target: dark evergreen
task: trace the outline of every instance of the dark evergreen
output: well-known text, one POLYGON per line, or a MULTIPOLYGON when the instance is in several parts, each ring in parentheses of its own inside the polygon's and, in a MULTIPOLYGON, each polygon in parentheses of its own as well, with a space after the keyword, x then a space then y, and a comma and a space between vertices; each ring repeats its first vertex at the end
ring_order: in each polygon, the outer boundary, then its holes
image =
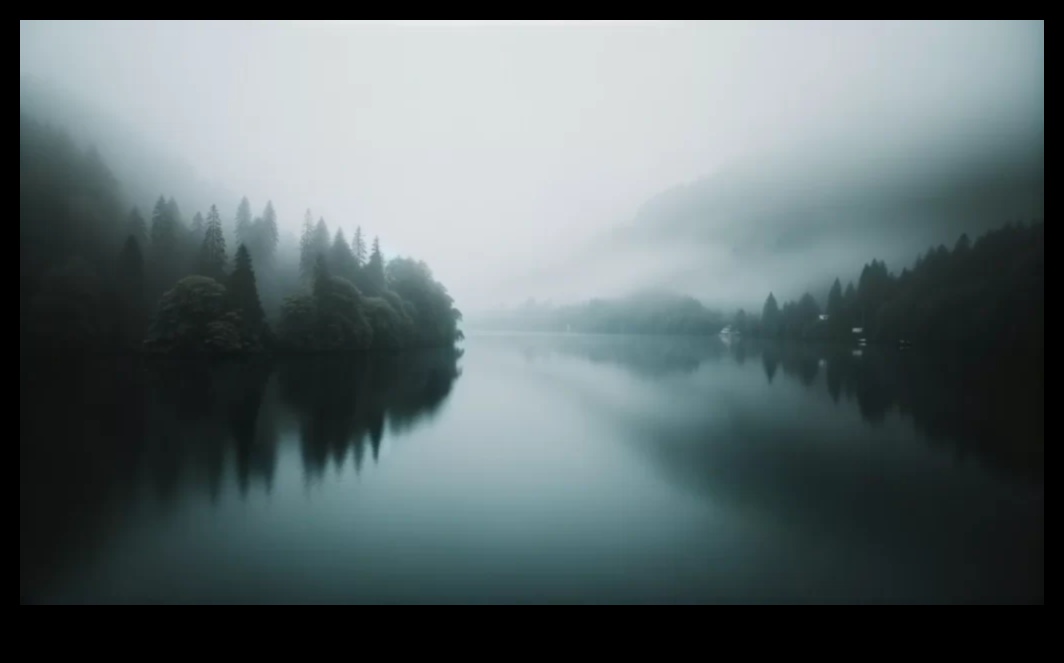
POLYGON ((224 237, 221 226, 221 220, 216 207, 212 205, 208 214, 206 229, 199 255, 198 264, 198 273, 220 281, 225 279, 228 261, 224 237))

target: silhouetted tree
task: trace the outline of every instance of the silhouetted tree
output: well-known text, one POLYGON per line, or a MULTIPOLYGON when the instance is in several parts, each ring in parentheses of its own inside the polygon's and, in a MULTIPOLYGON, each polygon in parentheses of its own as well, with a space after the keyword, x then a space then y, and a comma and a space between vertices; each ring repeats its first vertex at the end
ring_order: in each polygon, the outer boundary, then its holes
POLYGON ((367 258, 367 250, 362 231, 360 226, 357 226, 352 243, 352 248, 357 265, 360 269, 365 266, 367 258))
POLYGON ((358 266, 354 255, 344 236, 343 229, 337 229, 330 251, 329 262, 334 273, 354 283, 357 277, 358 266))
POLYGON ((305 214, 301 237, 300 238, 300 273, 305 278, 312 278, 317 260, 318 255, 315 250, 314 233, 314 226, 310 209, 308 209, 305 214))
POLYGON ((169 205, 164 197, 160 196, 153 210, 150 234, 150 290, 149 297, 155 298, 179 277, 181 263, 181 239, 177 219, 174 215, 175 205, 169 205))
POLYGON ((248 198, 244 196, 239 203, 235 219, 235 236, 238 244, 249 244, 252 240, 252 217, 250 205, 248 198))
POLYGON ((370 288, 371 294, 378 294, 382 292, 385 286, 384 262, 380 247, 378 238, 374 238, 372 251, 369 258, 366 268, 367 276, 367 283, 370 288))
POLYGON ((240 314, 243 335, 252 338, 257 338, 265 340, 268 335, 265 319, 265 315, 260 300, 251 257, 245 245, 241 244, 236 253, 234 269, 228 280, 228 292, 231 308, 240 314))
POLYGON ((841 316, 843 311, 843 293, 840 280, 836 278, 829 292, 827 303, 826 313, 832 318, 841 316))
POLYGON ((238 315, 230 311, 226 288, 216 280, 202 275, 184 277, 160 299, 144 346, 152 352, 171 354, 206 354, 244 352, 255 347, 255 341, 242 336, 242 326, 238 315))
POLYGON ((166 203, 166 210, 176 228, 180 229, 183 225, 183 221, 180 209, 174 197, 171 196, 166 203))
POLYGON ((190 228, 191 239, 195 242, 201 243, 206 232, 206 223, 202 214, 197 211, 193 217, 190 228))
POLYGON ((260 265, 268 265, 272 264, 277 248, 279 237, 276 215, 272 202, 268 200, 256 230, 256 245, 257 249, 255 258, 259 261, 260 265))
POLYGON ((226 274, 228 262, 224 237, 222 231, 220 218, 216 206, 212 205, 208 214, 206 229, 199 256, 198 265, 198 272, 202 275, 218 280, 224 280, 226 274))
POLYGON ((316 263, 318 256, 325 256, 327 261, 331 242, 331 237, 326 223, 323 218, 319 218, 313 232, 313 249, 316 263))
POLYGON ((763 307, 761 320, 762 334, 770 338, 777 336, 780 331, 780 310, 777 301, 772 293, 770 292, 763 307))

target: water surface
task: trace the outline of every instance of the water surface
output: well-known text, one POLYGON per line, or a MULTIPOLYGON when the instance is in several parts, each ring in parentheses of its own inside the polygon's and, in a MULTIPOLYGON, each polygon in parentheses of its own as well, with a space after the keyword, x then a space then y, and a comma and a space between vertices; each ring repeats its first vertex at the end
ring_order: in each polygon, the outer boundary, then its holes
POLYGON ((263 364, 107 360, 22 363, 20 446, 20 598, 29 602, 95 603, 160 602, 425 602, 1042 602, 1044 594, 1044 403, 1041 361, 1033 373, 1021 361, 978 361, 972 356, 737 344, 702 338, 495 334, 470 336, 462 356, 439 351, 344 359, 302 359, 263 364))

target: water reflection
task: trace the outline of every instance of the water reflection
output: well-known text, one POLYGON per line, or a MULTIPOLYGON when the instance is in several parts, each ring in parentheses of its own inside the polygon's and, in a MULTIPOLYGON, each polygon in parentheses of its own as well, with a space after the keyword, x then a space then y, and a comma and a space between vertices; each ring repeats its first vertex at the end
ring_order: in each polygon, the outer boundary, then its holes
MULTIPOLYGON (((894 412, 910 420, 931 444, 950 444, 961 458, 972 455, 1002 471, 1040 478, 1044 473, 1044 358, 1020 349, 989 355, 943 348, 924 350, 899 350, 886 347, 869 347, 858 353, 842 345, 788 344, 745 341, 726 343, 714 337, 650 337, 607 335, 553 335, 518 336, 526 358, 547 357, 551 352, 581 357, 595 363, 616 365, 639 377, 687 375, 727 360, 741 367, 748 361, 760 361, 767 384, 774 385, 778 373, 810 389, 820 391, 837 404, 855 406, 866 423, 878 425, 894 412)), ((514 337, 499 337, 495 341, 508 344, 514 337)))
MULTIPOLYGON (((794 533, 788 562, 796 567, 791 583, 823 564, 833 545, 855 556, 883 557, 885 567, 863 595, 870 601, 909 601, 940 592, 955 601, 1030 601, 1044 580, 1044 390, 1042 358, 1015 353, 1005 356, 867 348, 859 355, 845 347, 798 344, 721 343, 713 339, 614 337, 529 337, 519 341, 543 363, 553 353, 623 368, 641 384, 655 375, 653 392, 621 392, 621 404, 600 401, 597 406, 629 435, 629 447, 647 459, 672 485, 683 486, 716 506, 726 505, 745 514, 748 522, 769 521, 794 533), (762 388, 751 383, 747 370, 727 370, 759 359, 763 372, 762 388), (924 574, 916 586, 900 579, 907 573, 924 574), (881 583, 888 573, 898 573, 898 581, 881 583), (812 541, 805 552, 796 541, 812 541)), ((809 587, 806 600, 846 600, 842 593, 856 590, 853 581, 848 585, 809 587)), ((839 574, 850 562, 839 558, 839 574)), ((570 374, 570 389, 580 381, 570 374)))
POLYGON ((367 454, 375 463, 379 457, 386 425, 397 435, 412 429, 418 421, 431 416, 446 399, 459 372, 457 352, 437 353, 356 356, 340 359, 327 357, 291 360, 280 365, 278 375, 281 396, 297 419, 304 470, 308 478, 321 478, 331 463, 339 472, 350 455, 356 472, 361 470, 367 454))
POLYGON ((447 398, 459 374, 460 349, 278 361, 146 361, 115 358, 53 361, 41 358, 22 364, 20 438, 20 593, 34 596, 57 582, 71 565, 86 566, 110 535, 122 527, 141 490, 147 490, 165 513, 190 496, 205 494, 214 505, 229 484, 244 498, 256 487, 268 495, 274 484, 281 444, 288 439, 298 444, 308 482, 321 477, 330 463, 341 469, 349 454, 357 472, 367 455, 375 462, 386 434, 402 435, 435 412, 447 398))
POLYGON ((1042 360, 874 349, 856 357, 849 348, 721 342, 717 339, 563 335, 470 336, 459 383, 459 354, 442 352, 282 361, 273 364, 97 361, 75 365, 39 362, 21 364, 20 598, 66 601, 396 602, 571 601, 579 602, 1042 601, 1044 532, 1042 360), (389 456, 397 440, 407 450, 389 456))

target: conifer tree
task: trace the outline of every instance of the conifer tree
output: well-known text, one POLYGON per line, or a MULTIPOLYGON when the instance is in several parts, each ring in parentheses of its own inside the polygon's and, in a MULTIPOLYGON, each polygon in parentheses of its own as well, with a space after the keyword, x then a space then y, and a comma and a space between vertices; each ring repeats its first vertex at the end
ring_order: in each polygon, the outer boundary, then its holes
POLYGON ((224 237, 221 226, 221 220, 215 205, 212 205, 208 215, 206 229, 199 256, 198 265, 198 270, 201 275, 210 277, 220 281, 224 281, 227 267, 227 257, 224 237))
POLYGON ((251 240, 252 220, 250 205, 248 198, 244 196, 238 206, 235 221, 235 236, 238 244, 247 244, 251 240))
POLYGON ((378 294, 384 290, 385 286, 384 261, 380 249, 379 238, 374 237, 373 246, 367 265, 367 281, 372 290, 373 294, 378 294))
POLYGON ((247 333, 255 337, 260 337, 266 332, 265 321, 265 315, 258 292, 255 275, 250 254, 245 245, 241 244, 236 253, 233 273, 229 276, 227 292, 232 309, 240 312, 242 322, 247 333))
POLYGON ((355 283, 356 281, 357 264, 353 253, 350 246, 347 242, 342 229, 337 229, 332 245, 330 249, 329 260, 331 268, 336 275, 355 283))

